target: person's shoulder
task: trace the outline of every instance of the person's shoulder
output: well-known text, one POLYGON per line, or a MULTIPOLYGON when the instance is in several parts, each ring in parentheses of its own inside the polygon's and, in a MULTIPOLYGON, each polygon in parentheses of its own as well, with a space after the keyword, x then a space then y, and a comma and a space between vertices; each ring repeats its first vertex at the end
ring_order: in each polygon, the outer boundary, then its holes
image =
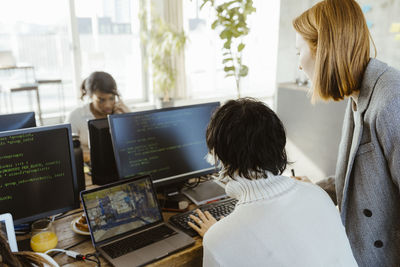
POLYGON ((86 118, 90 112, 90 104, 87 104, 77 107, 74 109, 68 114, 67 119, 66 121, 70 122, 70 121, 79 119, 84 118, 86 118))
POLYGON ((375 87, 374 91, 378 91, 377 93, 381 94, 384 98, 385 99, 390 99, 394 97, 394 96, 399 97, 400 97, 400 71, 378 60, 374 60, 374 62, 379 62, 374 65, 379 65, 385 66, 384 69, 377 73, 381 74, 376 81, 372 81, 375 83, 370 85, 375 87))
POLYGON ((369 114, 376 114, 372 118, 386 117, 389 113, 396 116, 400 115, 400 71, 394 68, 387 65, 387 64, 376 59, 372 59, 370 63, 371 63, 372 67, 368 67, 366 73, 367 77, 364 77, 365 82, 362 89, 373 90, 368 106, 369 114))
POLYGON ((298 190, 303 197, 306 196, 312 199, 319 200, 319 203, 323 203, 325 204, 334 206, 334 204, 328 193, 319 186, 315 184, 307 182, 296 181, 298 190))
POLYGON ((73 110, 70 112, 76 114, 82 114, 80 115, 87 114, 89 111, 90 113, 90 103, 85 103, 87 104, 81 105, 77 107, 73 110))
POLYGON ((392 72, 392 74, 388 73, 389 74, 383 74, 388 77, 382 77, 377 83, 374 90, 375 97, 372 98, 370 105, 377 115, 378 118, 384 116, 400 116, 400 72, 396 70, 392 71, 390 70, 387 72, 392 72), (394 71, 398 74, 397 76, 392 75, 394 71))

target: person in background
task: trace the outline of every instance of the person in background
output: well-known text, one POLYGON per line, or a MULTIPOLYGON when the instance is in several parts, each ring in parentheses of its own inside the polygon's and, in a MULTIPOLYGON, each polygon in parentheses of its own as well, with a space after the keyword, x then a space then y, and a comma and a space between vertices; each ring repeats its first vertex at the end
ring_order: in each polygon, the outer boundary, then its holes
POLYGON ((219 108, 213 115, 206 132, 206 141, 211 157, 221 164, 220 179, 227 182, 225 190, 227 194, 239 201, 231 214, 217 222, 210 213, 197 210, 198 216, 190 216, 196 222, 188 224, 203 237, 203 266, 225 266, 230 267, 241 266, 296 266, 313 267, 344 266, 348 267, 357 266, 337 210, 328 195, 320 187, 281 175, 287 164, 287 158, 285 150, 286 136, 282 123, 273 111, 263 103, 246 97, 245 99, 231 100, 219 108))
POLYGON ((42 253, 36 253, 28 251, 18 252, 12 252, 5 237, 0 232, 0 266, 5 267, 56 267, 60 266, 54 261, 54 259, 47 255, 42 253))
POLYGON ((117 114, 129 112, 129 110, 120 99, 120 95, 117 89, 116 83, 113 77, 109 74, 105 72, 94 72, 82 82, 81 88, 81 99, 83 100, 85 96, 89 96, 91 102, 77 108, 70 113, 66 119, 66 123, 71 123, 72 133, 79 135, 82 148, 84 152, 88 152, 88 131, 87 120, 105 118, 110 114, 117 114))
POLYGON ((400 266, 400 151, 400 72, 377 59, 370 58, 370 33, 360 6, 353 0, 326 0, 318 3, 293 20, 293 24, 296 34, 296 46, 298 51, 300 66, 312 82, 313 99, 321 99, 338 101, 349 99, 344 119, 337 161, 335 177, 319 183, 327 191, 337 191, 333 196, 340 210, 342 222, 345 227, 353 252, 359 266, 400 266))

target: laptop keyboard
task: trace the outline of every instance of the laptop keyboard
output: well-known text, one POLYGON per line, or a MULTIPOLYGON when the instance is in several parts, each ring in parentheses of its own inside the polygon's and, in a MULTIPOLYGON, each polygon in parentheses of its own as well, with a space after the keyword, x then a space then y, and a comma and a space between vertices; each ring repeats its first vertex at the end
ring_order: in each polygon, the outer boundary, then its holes
POLYGON ((165 225, 160 226, 147 231, 134 235, 128 237, 105 246, 101 248, 113 259, 119 257, 128 253, 146 246, 176 234, 178 233, 169 227, 165 225))
MULTIPOLYGON (((201 205, 197 208, 204 212, 209 211, 211 215, 212 215, 218 220, 223 216, 225 217, 231 213, 234 209, 237 202, 237 200, 232 198, 221 200, 207 204, 201 205)), ((169 218, 169 223, 181 230, 192 237, 199 235, 196 231, 191 228, 188 224, 189 221, 193 223, 195 222, 188 215, 193 215, 198 216, 194 210, 183 213, 175 215, 169 218)))

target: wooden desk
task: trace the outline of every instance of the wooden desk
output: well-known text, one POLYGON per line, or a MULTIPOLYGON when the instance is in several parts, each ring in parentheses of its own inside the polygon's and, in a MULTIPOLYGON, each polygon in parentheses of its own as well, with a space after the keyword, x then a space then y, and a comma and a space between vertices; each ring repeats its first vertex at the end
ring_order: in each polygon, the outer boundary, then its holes
MULTIPOLYGON (((83 254, 93 253, 95 250, 91 241, 90 236, 84 236, 74 233, 71 228, 71 220, 81 215, 79 213, 55 221, 55 226, 59 241, 57 248, 67 248, 75 244, 79 243, 79 244, 69 249, 83 254)), ((202 258, 203 254, 202 243, 202 238, 196 236, 194 245, 160 260, 147 265, 153 267, 163 267, 194 266, 192 267, 202 266, 202 258)), ((64 254, 59 254, 53 258, 61 266, 95 266, 95 263, 91 262, 87 262, 77 261, 72 258, 67 256, 64 254)), ((101 266, 112 266, 102 257, 100 257, 101 262, 101 266)), ((167 213, 163 213, 165 221, 174 214, 169 212, 167 213)))
MULTIPOLYGON (((79 235, 72 231, 71 226, 71 222, 74 218, 79 217, 81 213, 75 213, 80 210, 75 210, 68 213, 72 214, 55 221, 54 224, 59 240, 57 247, 63 249, 71 247, 69 250, 81 253, 82 254, 86 254, 96 252, 91 241, 90 236, 79 235)), ((153 267, 175 267, 182 266, 186 267, 193 266, 193 267, 202 266, 202 258, 203 254, 202 243, 202 238, 198 237, 195 237, 195 244, 192 246, 169 256, 147 265, 153 267)), ((54 256, 55 261, 61 266, 66 266, 70 267, 75 266, 77 267, 82 266, 95 266, 95 262, 81 261, 77 261, 63 253, 54 256)), ((101 256, 100 255, 101 266, 113 266, 101 256)), ((175 213, 163 212, 164 220, 166 220, 175 213)))
MULTIPOLYGON (((71 250, 83 254, 94 253, 95 250, 92 244, 90 236, 80 235, 72 231, 71 225, 71 221, 82 214, 83 210, 81 208, 67 213, 60 219, 54 220, 54 225, 59 241, 56 248, 71 250)), ((194 238, 196 243, 192 246, 169 256, 147 265, 153 267, 201 267, 202 265, 203 250, 202 245, 202 238, 198 236, 194 238)), ((83 266, 95 266, 95 262, 85 261, 78 261, 62 253, 53 257, 56 262, 61 266, 65 266, 69 267, 76 266, 76 267, 83 266)), ((92 185, 91 177, 85 174, 85 180, 86 188, 88 189, 96 187, 96 185, 92 185)), ((170 212, 163 212, 164 221, 168 221, 169 218, 176 213, 170 212)), ((113 266, 101 256, 100 255, 101 266, 113 266)), ((18 240, 29 239, 30 235, 16 237, 18 240)), ((192 209, 197 207, 193 204, 188 207, 192 209)))

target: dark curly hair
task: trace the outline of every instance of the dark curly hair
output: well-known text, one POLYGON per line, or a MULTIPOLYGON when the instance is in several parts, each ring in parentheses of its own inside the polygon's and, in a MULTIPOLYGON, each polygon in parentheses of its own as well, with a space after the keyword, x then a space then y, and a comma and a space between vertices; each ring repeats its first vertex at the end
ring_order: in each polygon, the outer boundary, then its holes
POLYGON ((285 129, 282 123, 275 113, 263 103, 251 98, 242 98, 237 100, 230 100, 218 109, 213 115, 206 131, 206 138, 208 149, 214 157, 222 163, 224 175, 234 178, 234 174, 250 179, 265 177, 265 172, 268 171, 276 175, 281 174, 285 169, 288 163, 285 149, 286 139, 285 129))

